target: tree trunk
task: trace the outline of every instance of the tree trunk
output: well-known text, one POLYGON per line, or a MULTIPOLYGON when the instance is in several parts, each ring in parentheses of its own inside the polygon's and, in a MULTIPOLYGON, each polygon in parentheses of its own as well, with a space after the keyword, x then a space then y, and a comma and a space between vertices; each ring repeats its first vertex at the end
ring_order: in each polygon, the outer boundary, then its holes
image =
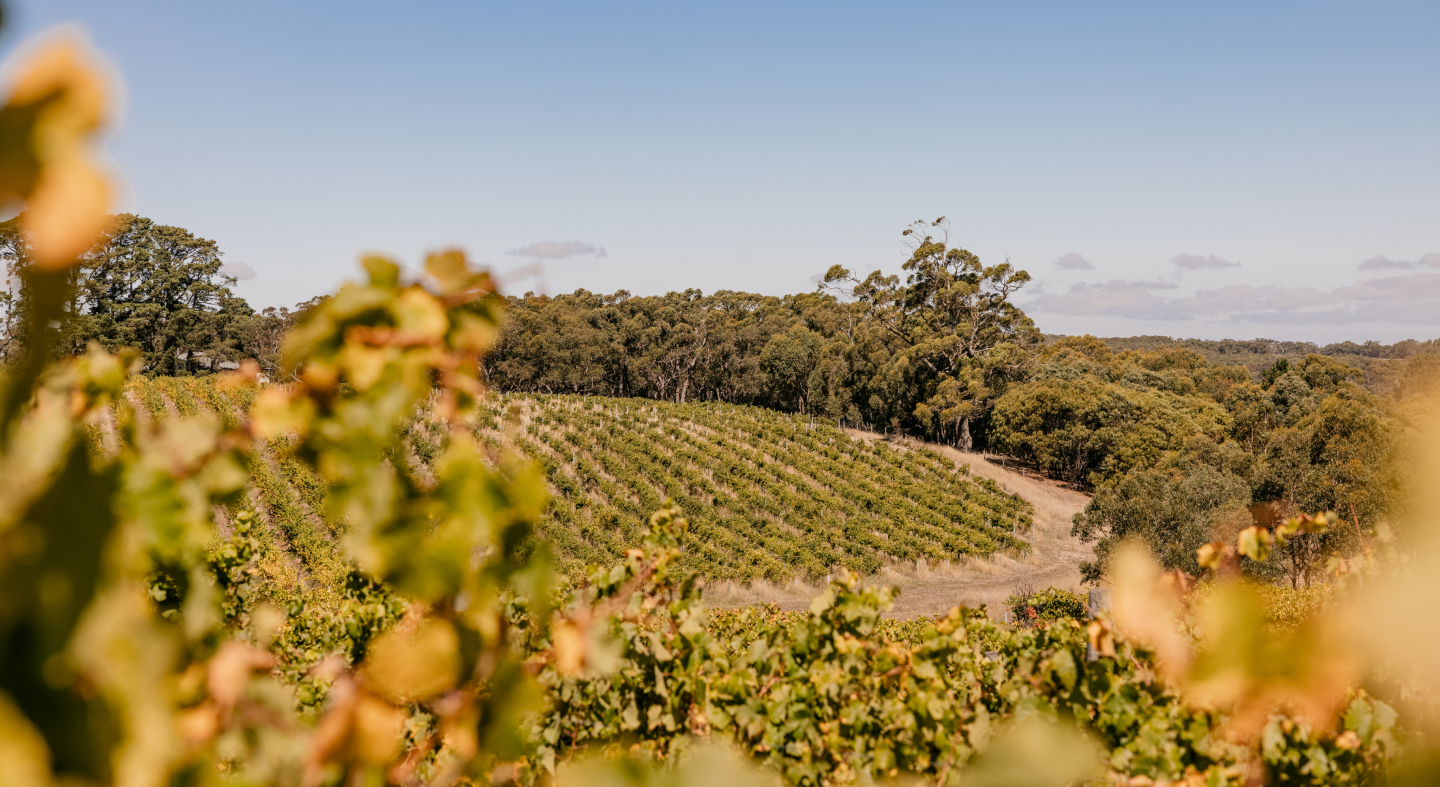
POLYGON ((973 447, 973 442, 969 426, 969 417, 962 419, 959 437, 957 442, 960 449, 966 451, 971 451, 973 447))

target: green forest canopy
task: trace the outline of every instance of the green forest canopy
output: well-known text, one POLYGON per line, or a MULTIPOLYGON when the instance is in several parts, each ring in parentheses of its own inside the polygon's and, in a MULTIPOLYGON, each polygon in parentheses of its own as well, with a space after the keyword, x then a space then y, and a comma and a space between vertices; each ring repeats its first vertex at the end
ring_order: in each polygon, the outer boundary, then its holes
POLYGON ((1297 538, 1264 571, 1297 585, 1314 580, 1328 555, 1353 552, 1377 525, 1396 513, 1410 421, 1409 393, 1424 390, 1440 368, 1440 355, 1416 355, 1406 362, 1395 391, 1403 398, 1381 397, 1360 385, 1362 372, 1325 355, 1310 354, 1292 364, 1283 359, 1255 381, 1242 368, 1215 364, 1188 348, 1112 353, 1106 344, 1090 337, 1072 337, 1053 343, 1041 352, 1028 380, 997 401, 990 432, 994 449, 1024 458, 1049 474, 1092 489, 1095 496, 1075 522, 1075 534, 1098 542, 1096 563, 1083 567, 1088 580, 1099 579, 1114 547, 1127 538, 1143 538, 1166 567, 1198 572, 1193 555, 1200 544, 1256 523, 1269 524, 1300 513, 1332 510, 1344 514, 1353 527, 1297 538))

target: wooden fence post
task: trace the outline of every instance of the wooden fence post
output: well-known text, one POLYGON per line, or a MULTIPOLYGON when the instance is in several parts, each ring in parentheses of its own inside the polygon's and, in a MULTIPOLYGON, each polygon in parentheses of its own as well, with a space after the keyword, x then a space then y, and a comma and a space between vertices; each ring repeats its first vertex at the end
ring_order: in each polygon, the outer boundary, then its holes
MULTIPOLYGON (((1104 588, 1091 588, 1088 594, 1088 611, 1091 619, 1104 615, 1108 617, 1111 611, 1112 603, 1110 591, 1104 588)), ((1091 662, 1096 661, 1099 656, 1093 645, 1087 643, 1086 650, 1086 659, 1091 662)))

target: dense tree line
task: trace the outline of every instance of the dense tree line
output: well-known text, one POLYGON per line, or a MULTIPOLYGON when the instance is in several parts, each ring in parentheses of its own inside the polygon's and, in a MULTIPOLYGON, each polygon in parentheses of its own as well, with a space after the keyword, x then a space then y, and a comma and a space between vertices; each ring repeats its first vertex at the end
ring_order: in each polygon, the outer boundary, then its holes
MULTIPOLYGON (((1279 561, 1248 566, 1257 573, 1283 577, 1294 585, 1314 581, 1329 554, 1353 551, 1378 524, 1398 511, 1405 400, 1385 400, 1362 387, 1360 370, 1315 352, 1292 364, 1282 359, 1255 382, 1244 369, 1213 363, 1188 348, 1114 354, 1106 344, 1090 337, 1073 337, 1046 346, 1026 383, 1015 387, 997 402, 990 435, 994 449, 1029 459, 1050 474, 1093 489, 1094 497, 1075 523, 1075 533, 1097 543, 1097 562, 1084 567, 1089 579, 1099 578, 1113 548, 1128 537, 1144 539, 1167 566, 1198 573, 1194 552, 1203 542, 1227 538, 1254 523, 1268 524, 1302 512, 1337 511, 1349 524, 1322 535, 1301 535, 1287 546, 1279 561)), ((1404 378, 1410 391, 1420 391, 1438 375, 1440 356, 1414 355, 1404 378)))
POLYGON ((582 291, 556 297, 528 295, 509 299, 508 323, 486 368, 492 384, 507 390, 645 397, 675 401, 712 400, 767 406, 875 429, 913 433, 969 447, 995 399, 1022 377, 1043 336, 1010 300, 1030 278, 1006 263, 986 267, 974 254, 949 244, 944 220, 914 225, 904 233, 913 241, 902 279, 876 271, 862 278, 839 266, 831 267, 816 293, 776 297, 725 291, 706 296, 696 290, 639 298, 623 290, 606 296, 582 291))
POLYGON ((1389 345, 1371 340, 1360 343, 1346 341, 1323 345, 1302 341, 1284 341, 1261 338, 1250 340, 1233 340, 1176 339, 1164 336, 1144 335, 1145 336, 1102 338, 1102 342, 1117 352, 1128 350, 1155 350, 1176 347, 1192 350, 1216 361, 1223 357, 1268 356, 1300 356, 1315 354, 1337 357, 1349 356, 1380 359, 1407 359, 1417 354, 1440 352, 1440 340, 1418 341, 1410 338, 1389 345))
POLYGON ((1384 391, 1391 387, 1407 359, 1420 354, 1440 354, 1440 340, 1419 341, 1408 339, 1389 344, 1372 341, 1360 343, 1347 341, 1322 345, 1301 341, 1281 341, 1269 339, 1233 340, 1174 339, 1170 337, 1148 335, 1144 336, 1106 338, 1100 339, 1116 353, 1134 350, 1153 351, 1178 348, 1190 350, 1217 364, 1242 366, 1258 377, 1280 360, 1294 361, 1313 354, 1326 356, 1341 361, 1365 372, 1365 386, 1373 390, 1384 391))
MULTIPOLYGON (((315 303, 301 304, 296 310, 268 308, 258 313, 232 291, 237 280, 225 273, 219 245, 182 228, 162 225, 138 215, 113 215, 100 238, 70 271, 70 294, 62 317, 46 324, 52 334, 48 343, 57 356, 79 354, 93 341, 111 352, 123 346, 139 349, 146 373, 179 376, 207 373, 245 358, 258 359, 267 369, 276 370, 280 339, 298 314, 315 303)), ((26 351, 20 338, 30 304, 32 253, 23 214, 0 224, 0 260, 4 261, 9 287, 0 296, 0 358, 11 363, 26 351)))

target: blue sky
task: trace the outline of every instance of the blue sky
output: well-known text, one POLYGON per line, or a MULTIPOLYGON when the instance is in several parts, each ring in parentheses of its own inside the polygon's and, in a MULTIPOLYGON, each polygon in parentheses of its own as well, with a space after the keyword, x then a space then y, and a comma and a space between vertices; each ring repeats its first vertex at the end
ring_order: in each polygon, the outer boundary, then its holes
POLYGON ((954 239, 990 262, 1008 257, 1037 278, 1020 299, 1047 332, 1328 340, 1440 337, 1440 255, 1440 201, 1440 57, 1434 49, 1440 5, 1393 3, 710 3, 235 3, 12 0, 5 44, 64 21, 78 25, 115 66, 123 83, 124 114, 107 147, 126 181, 125 208, 217 240, 229 259, 255 271, 239 288, 257 306, 299 302, 351 276, 360 251, 382 250, 414 265, 426 250, 457 244, 504 273, 540 261, 542 272, 511 283, 516 291, 731 289, 780 294, 814 288, 811 278, 831 265, 896 271, 905 256, 899 233, 910 220, 948 215, 954 239))

